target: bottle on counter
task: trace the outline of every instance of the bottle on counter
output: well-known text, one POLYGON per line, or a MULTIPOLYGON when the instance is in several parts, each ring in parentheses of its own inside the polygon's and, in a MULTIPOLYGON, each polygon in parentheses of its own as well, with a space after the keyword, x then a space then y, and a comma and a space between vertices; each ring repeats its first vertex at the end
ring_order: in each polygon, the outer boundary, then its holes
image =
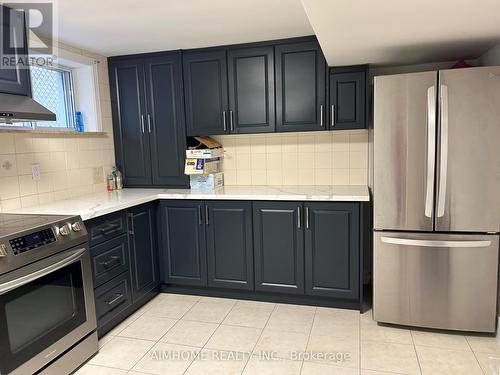
POLYGON ((114 183, 114 179, 112 174, 109 174, 107 177, 107 182, 106 186, 108 191, 112 191, 115 190, 114 183))
POLYGON ((123 187, 123 181, 121 172, 120 172, 116 166, 113 166, 112 172, 114 188, 118 190, 121 190, 123 187))

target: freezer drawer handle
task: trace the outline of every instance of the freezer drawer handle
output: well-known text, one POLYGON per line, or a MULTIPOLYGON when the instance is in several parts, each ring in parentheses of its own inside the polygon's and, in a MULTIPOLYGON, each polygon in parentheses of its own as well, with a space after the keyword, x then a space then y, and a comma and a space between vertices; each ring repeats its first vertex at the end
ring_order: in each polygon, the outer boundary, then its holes
POLYGON ((381 237, 381 241, 385 243, 399 245, 413 246, 424 247, 443 247, 448 248, 452 247, 457 248, 471 248, 488 247, 491 245, 491 241, 487 240, 457 241, 449 240, 451 241, 427 240, 409 239, 401 238, 385 237, 381 237))

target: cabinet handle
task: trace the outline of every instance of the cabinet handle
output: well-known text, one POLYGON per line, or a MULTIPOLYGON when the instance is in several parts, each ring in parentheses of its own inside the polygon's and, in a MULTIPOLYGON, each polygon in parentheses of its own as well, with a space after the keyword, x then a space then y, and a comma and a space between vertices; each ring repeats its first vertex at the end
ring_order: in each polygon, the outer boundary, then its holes
POLYGON ((133 236, 135 235, 134 226, 134 217, 133 213, 129 213, 128 216, 130 219, 130 226, 129 233, 132 237, 133 236))
POLYGON ((120 228, 120 224, 112 223, 104 223, 106 224, 98 227, 97 226, 97 230, 103 234, 106 235, 112 233, 120 228))
POLYGON ((122 298, 123 296, 123 294, 120 293, 116 294, 115 293, 114 298, 113 298, 104 302, 108 305, 112 305, 122 298))
POLYGON ((151 133, 151 118, 150 114, 147 115, 148 127, 148 132, 151 133))
POLYGON ((223 127, 225 133, 227 130, 226 114, 226 111, 223 111, 223 127))
POLYGON ((301 229, 301 208, 299 205, 297 208, 297 225, 298 229, 301 229))
POLYGON ((305 217, 306 225, 306 229, 309 229, 309 208, 307 205, 305 208, 305 217))
POLYGON ((208 205, 205 205, 205 224, 208 225, 209 225, 209 210, 208 205))
POLYGON ((199 225, 202 225, 202 210, 201 205, 198 205, 198 219, 199 225))
POLYGON ((322 105, 320 105, 320 126, 323 127, 324 125, 324 106, 322 105))
POLYGON ((331 105, 331 126, 334 127, 335 125, 335 106, 333 105, 331 105))
POLYGON ((116 264, 116 265, 121 264, 121 258, 118 256, 111 256, 108 261, 99 262, 100 265, 104 267, 106 270, 110 268, 116 264))
POLYGON ((143 113, 142 115, 141 113, 141 125, 142 133, 145 133, 144 116, 143 113))
POLYGON ((233 131, 234 131, 234 117, 232 109, 230 112, 230 130, 233 131))

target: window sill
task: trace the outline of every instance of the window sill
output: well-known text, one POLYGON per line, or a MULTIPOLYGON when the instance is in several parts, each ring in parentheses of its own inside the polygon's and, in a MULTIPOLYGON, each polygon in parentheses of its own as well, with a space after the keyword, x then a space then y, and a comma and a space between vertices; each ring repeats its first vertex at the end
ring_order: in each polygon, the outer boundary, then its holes
POLYGON ((0 133, 20 133, 39 134, 43 134, 62 135, 79 137, 92 136, 104 136, 108 133, 104 132, 91 131, 85 132, 77 132, 72 130, 56 129, 45 129, 35 128, 37 129, 29 128, 20 128, 0 126, 0 133))

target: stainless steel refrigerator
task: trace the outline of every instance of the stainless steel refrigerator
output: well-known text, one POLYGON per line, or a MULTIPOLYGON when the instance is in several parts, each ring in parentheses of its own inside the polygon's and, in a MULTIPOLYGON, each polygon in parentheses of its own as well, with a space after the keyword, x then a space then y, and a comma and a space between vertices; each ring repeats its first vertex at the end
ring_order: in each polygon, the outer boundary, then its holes
POLYGON ((500 67, 480 67, 374 77, 374 167, 373 184, 374 206, 374 320, 381 322, 424 327, 470 331, 494 332, 496 328, 500 213, 500 67))

